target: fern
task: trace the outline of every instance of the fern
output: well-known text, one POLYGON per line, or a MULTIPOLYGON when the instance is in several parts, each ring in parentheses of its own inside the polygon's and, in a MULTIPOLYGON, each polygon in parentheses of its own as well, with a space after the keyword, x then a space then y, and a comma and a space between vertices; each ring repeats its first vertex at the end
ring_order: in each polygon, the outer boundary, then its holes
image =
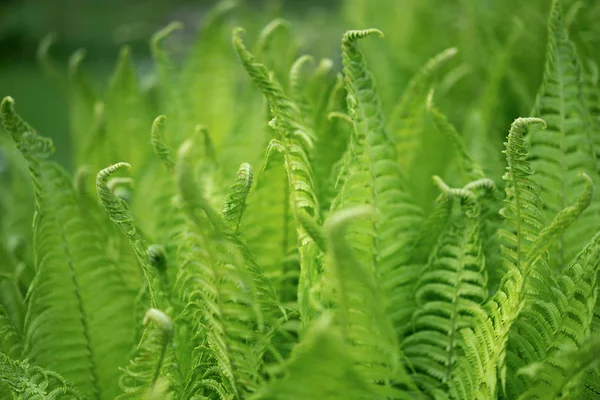
POLYGON ((33 366, 25 361, 15 361, 0 352, 0 374, 2 384, 7 385, 13 395, 23 399, 31 400, 54 399, 72 399, 81 400, 88 398, 83 395, 62 377, 56 373, 37 366, 33 366))
POLYGON ((30 289, 25 327, 24 356, 36 365, 57 371, 82 390, 84 394, 98 398, 109 398, 114 394, 110 382, 114 380, 117 367, 122 364, 132 339, 130 316, 126 310, 132 305, 133 298, 120 278, 116 266, 106 259, 101 240, 95 229, 89 229, 85 212, 81 210, 69 178, 65 171, 55 164, 45 160, 51 150, 51 141, 40 136, 16 113, 12 98, 4 98, 1 107, 1 115, 4 126, 16 142, 17 146, 28 162, 36 198, 36 213, 34 221, 34 245, 36 257, 36 277, 30 289), (108 338, 103 335, 104 330, 108 330, 113 336, 108 338), (66 334, 61 327, 70 327, 66 334))
MULTIPOLYGON (((595 171, 594 154, 590 129, 587 125, 588 113, 584 102, 582 69, 573 44, 569 39, 564 23, 561 3, 557 0, 552 3, 549 22, 547 58, 542 85, 538 93, 533 113, 547 122, 549 128, 544 132, 533 130, 530 136, 532 166, 536 171, 535 181, 541 186, 541 198, 545 206, 544 215, 553 215, 572 201, 574 194, 580 190, 580 182, 576 177, 581 171, 592 175, 595 171)), ((551 263, 556 267, 563 267, 574 256, 584 243, 581 239, 589 239, 596 231, 597 227, 593 221, 597 220, 598 211, 595 203, 586 216, 573 226, 571 230, 563 233, 556 247, 552 252, 551 263)))
MULTIPOLYGON (((261 359, 265 353, 266 336, 270 333, 265 323, 272 324, 275 311, 270 305, 276 303, 272 290, 250 260, 244 260, 243 249, 227 234, 228 228, 222 219, 193 188, 194 177, 190 173, 190 162, 189 158, 191 142, 186 142, 180 149, 177 166, 179 187, 190 223, 183 242, 185 257, 182 261, 178 284, 191 313, 196 329, 206 331, 206 339, 217 368, 218 386, 231 396, 238 397, 254 392, 263 379, 259 372, 261 359)), ((212 382, 215 378, 208 380, 205 384, 212 382)))
POLYGON ((295 350, 286 367, 286 377, 268 385, 253 399, 303 399, 312 398, 335 399, 341 398, 348 399, 366 399, 373 398, 374 393, 363 379, 356 371, 352 360, 347 354, 343 345, 343 339, 334 323, 331 315, 323 315, 312 323, 303 340, 295 350))
MULTIPOLYGON (((551 271, 547 271, 534 279, 533 288, 526 299, 527 303, 524 308, 509 342, 509 347, 514 352, 509 360, 511 371, 517 372, 529 364, 544 364, 545 375, 528 377, 545 383, 546 388, 558 388, 562 378, 568 375, 568 368, 557 356, 562 350, 581 346, 590 330, 597 293, 598 251, 598 234, 574 259, 559 277, 553 277, 551 271)), ((512 397, 525 396, 527 392, 534 393, 540 389, 532 390, 537 384, 525 379, 528 375, 523 374, 519 376, 513 376, 509 381, 509 391, 512 397)), ((542 398, 551 394, 537 394, 542 398)))
POLYGON ((420 146, 420 138, 419 131, 422 124, 421 120, 424 109, 427 94, 440 68, 447 62, 455 56, 457 52, 457 48, 449 48, 438 54, 429 60, 410 81, 394 111, 387 127, 392 134, 401 167, 406 168, 412 167, 415 161, 415 157, 420 146))
POLYGON ((153 324, 151 328, 146 329, 147 334, 138 348, 136 356, 130 361, 130 365, 123 370, 123 374, 121 378, 121 385, 125 393, 116 398, 120 399, 134 399, 147 396, 155 390, 160 381, 161 376, 172 374, 177 371, 168 371, 173 369, 173 365, 169 369, 166 360, 172 358, 172 341, 174 334, 174 329, 171 320, 163 313, 156 309, 151 309, 146 312, 143 322, 144 325, 153 324))
POLYGON ((246 200, 252 184, 253 176, 250 165, 246 163, 243 163, 238 171, 238 176, 235 183, 232 187, 233 192, 228 197, 223 208, 223 216, 231 225, 232 229, 237 233, 243 215, 246 207, 246 200))
POLYGON ((353 256, 352 248, 344 237, 353 219, 368 217, 371 212, 367 206, 345 209, 332 215, 327 222, 328 241, 331 275, 335 280, 336 290, 334 301, 339 309, 341 333, 348 345, 348 351, 357 362, 359 371, 373 387, 379 397, 414 398, 418 393, 412 379, 408 377, 401 362, 402 358, 393 325, 386 313, 385 297, 380 289, 374 273, 353 256))
POLYGON ((298 105, 288 98, 279 84, 275 81, 270 80, 265 66, 254 61, 254 57, 245 49, 240 37, 240 29, 234 31, 233 43, 243 65, 254 82, 261 90, 269 103, 272 112, 275 118, 272 125, 281 137, 284 153, 286 171, 288 178, 290 200, 296 225, 297 236, 299 244, 298 249, 300 257, 300 275, 298 287, 298 293, 300 313, 305 324, 315 317, 316 312, 308 300, 311 292, 319 279, 320 267, 317 260, 318 252, 314 243, 302 228, 297 216, 300 211, 304 211, 317 220, 320 220, 320 209, 316 192, 315 181, 310 161, 314 138, 314 134, 301 115, 298 105))
POLYGON ((542 229, 536 210, 537 195, 528 184, 528 177, 531 173, 527 159, 527 148, 522 136, 526 125, 533 123, 543 123, 542 119, 516 119, 511 128, 506 148, 508 168, 504 178, 508 181, 506 188, 507 197, 503 215, 510 225, 515 224, 512 236, 505 230, 502 235, 509 241, 509 246, 502 248, 508 262, 508 272, 504 277, 497 292, 485 305, 487 314, 477 315, 473 328, 462 331, 466 355, 461 361, 453 377, 451 392, 453 398, 469 398, 486 399, 495 397, 498 391, 497 382, 498 377, 503 388, 506 383, 506 346, 509 334, 524 305, 524 299, 529 290, 531 277, 536 275, 536 269, 545 263, 544 254, 565 229, 571 225, 590 203, 591 197, 591 186, 581 195, 576 204, 560 211, 550 225, 542 229))
POLYGON ((350 145, 347 177, 332 207, 333 211, 355 205, 368 204, 376 210, 370 217, 364 219, 349 229, 349 236, 354 245, 357 257, 376 275, 390 301, 386 306, 397 330, 404 329, 410 313, 396 313, 397 309, 407 310, 409 288, 415 275, 410 266, 402 268, 408 260, 403 248, 411 245, 412 237, 417 230, 416 226, 420 221, 420 210, 412 204, 409 195, 405 192, 403 178, 396 161, 396 156, 385 128, 385 124, 372 76, 367 69, 363 54, 358 47, 357 40, 372 34, 382 34, 377 30, 347 31, 342 40, 342 53, 349 111, 353 121, 354 131, 350 145))
MULTIPOLYGON (((305 4, 261 7, 234 0, 220 0, 204 14, 193 39, 194 22, 170 22, 149 39, 149 57, 123 46, 106 90, 96 85, 104 67, 79 48, 62 64, 56 35, 48 35, 38 47, 38 63, 62 97, 50 99, 52 112, 63 102, 68 109, 69 147, 57 134, 57 162, 73 167, 73 175, 51 160, 54 145, 19 117, 9 96, 0 105, 5 134, 0 139, 0 398, 153 399, 237 400, 246 399, 349 399, 422 400, 595 399, 600 395, 598 270, 600 266, 599 203, 592 191, 599 176, 597 26, 599 6, 573 1, 563 18, 561 0, 551 0, 549 19, 542 12, 545 0, 522 2, 517 16, 513 5, 499 1, 475 2, 395 1, 344 0, 335 19, 330 6, 305 4), (361 39, 383 35, 379 29, 351 30, 342 35, 341 54, 330 53, 331 33, 352 26, 381 26, 387 38, 364 47, 361 39), (540 27, 548 23, 545 70, 538 69, 544 55, 540 27), (500 135, 509 122, 504 176, 500 135), (235 22, 257 33, 246 41, 235 22), (513 119, 534 104, 531 118, 513 119)), ((40 85, 38 102, 48 103, 40 85)))
POLYGON ((445 392, 458 359, 463 345, 458 331, 473 326, 474 317, 484 312, 481 305, 487 297, 485 267, 480 235, 480 208, 479 201, 474 193, 467 189, 450 189, 438 177, 438 185, 442 192, 440 201, 454 203, 456 210, 431 255, 429 263, 422 272, 415 289, 418 306, 413 315, 413 332, 404 339, 402 346, 411 366, 421 377, 423 387, 432 395, 436 390, 445 392))

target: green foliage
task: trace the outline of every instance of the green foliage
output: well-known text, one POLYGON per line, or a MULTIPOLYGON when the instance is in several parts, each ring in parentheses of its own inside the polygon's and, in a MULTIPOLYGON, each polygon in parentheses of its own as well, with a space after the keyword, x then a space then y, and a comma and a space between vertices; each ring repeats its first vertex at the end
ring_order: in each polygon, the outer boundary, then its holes
MULTIPOLYGON (((593 30, 577 19, 578 2, 563 17, 562 2, 554 0, 550 9, 545 68, 535 74, 542 82, 535 100, 513 59, 519 47, 543 57, 539 46, 519 46, 529 35, 522 26, 533 17, 523 11, 514 31, 498 42, 495 26, 467 26, 457 49, 439 41, 426 46, 433 59, 410 59, 404 45, 417 27, 398 24, 395 1, 347 0, 348 19, 359 25, 377 21, 390 30, 349 30, 341 38, 341 72, 335 54, 321 60, 299 53, 312 33, 269 13, 270 22, 260 32, 254 20, 244 20, 254 45, 248 48, 231 19, 249 11, 236 1, 222 1, 208 14, 187 57, 182 58, 170 44, 184 32, 179 21, 170 24, 151 37, 150 49, 156 69, 152 87, 143 84, 131 51, 124 47, 105 95, 93 89, 85 70, 83 49, 74 53, 65 71, 50 56, 51 35, 41 43, 37 56, 44 70, 62 89, 68 101, 75 174, 50 161, 54 144, 21 119, 10 96, 1 101, 0 117, 8 137, 0 136, 0 201, 0 398, 180 399, 454 399, 598 399, 600 391, 600 303, 597 296, 600 261, 600 204, 593 194, 600 152, 597 69, 585 61, 593 30), (461 79, 474 74, 482 89, 468 107, 461 79), (516 95, 518 106, 506 106, 503 76, 516 95), (502 163, 499 137, 511 120, 502 163), (533 106, 532 117, 516 116, 533 106), (384 3, 387 13, 374 13, 384 3), (406 70, 419 71, 410 80, 406 70)), ((425 2, 405 8, 410 18, 442 23, 453 5, 439 3, 434 11, 425 2)), ((460 2, 473 19, 497 12, 499 21, 514 11, 495 3, 460 2)))

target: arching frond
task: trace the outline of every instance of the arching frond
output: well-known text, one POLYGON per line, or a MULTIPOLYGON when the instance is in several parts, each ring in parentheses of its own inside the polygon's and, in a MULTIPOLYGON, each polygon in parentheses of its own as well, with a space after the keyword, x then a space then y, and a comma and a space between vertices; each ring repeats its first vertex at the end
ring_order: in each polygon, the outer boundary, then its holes
POLYGON ((500 212, 506 222, 497 235, 506 242, 502 250, 509 270, 512 266, 522 271, 525 256, 529 251, 531 244, 545 224, 537 187, 531 178, 533 171, 528 160, 528 147, 524 139, 525 127, 532 124, 546 124, 543 120, 535 118, 519 118, 512 123, 505 150, 507 162, 506 172, 503 177, 506 182, 505 192, 506 191, 505 206, 500 212))
POLYGON ((130 165, 126 163, 122 162, 110 166, 104 169, 97 174, 96 182, 97 194, 108 216, 113 223, 118 226, 123 234, 129 242, 145 276, 150 298, 150 306, 156 306, 157 298, 156 300, 157 283, 155 280, 156 275, 149 262, 148 256, 146 251, 147 245, 139 233, 133 217, 129 209, 127 202, 116 196, 107 184, 108 180, 114 173, 123 168, 130 169, 130 165))
POLYGON ((410 247, 418 230, 421 212, 419 208, 413 204, 405 189, 402 175, 396 160, 396 154, 387 133, 380 103, 373 78, 367 68, 364 56, 356 40, 374 34, 382 35, 378 30, 348 31, 342 39, 342 56, 348 101, 349 112, 353 121, 354 131, 349 149, 344 184, 333 203, 332 210, 337 210, 356 205, 368 204, 376 210, 368 217, 352 223, 348 233, 358 259, 376 275, 389 301, 387 312, 394 317, 393 324, 397 330, 405 329, 410 313, 399 314, 395 311, 400 308, 406 309, 410 297, 409 288, 413 282, 408 277, 415 277, 409 268, 405 268, 409 255, 405 248, 410 247))
POLYGON ((177 290, 183 297, 196 329, 206 333, 206 345, 217 368, 215 378, 229 396, 245 396, 254 392, 263 380, 261 359, 265 356, 268 335, 273 334, 270 330, 278 317, 274 292, 241 243, 228 233, 230 229, 197 189, 197 182, 190 168, 190 147, 193 143, 188 141, 180 149, 177 166, 178 184, 186 214, 189 220, 179 253, 182 258, 177 290))
POLYGON ((431 90, 426 101, 426 108, 438 129, 448 138, 451 144, 454 149, 461 174, 466 183, 475 180, 483 178, 485 176, 482 168, 470 155, 464 142, 454 126, 448 121, 447 117, 436 108, 433 102, 433 90, 431 90))
MULTIPOLYGON (((581 182, 576 176, 583 171, 591 176, 595 173, 595 164, 592 138, 588 121, 588 113, 584 101, 582 68, 574 44, 569 40, 563 17, 562 5, 559 0, 553 1, 549 19, 547 56, 543 81, 538 93, 533 115, 544 119, 548 125, 548 129, 544 131, 533 129, 529 136, 532 166, 536 172, 534 180, 540 187, 546 217, 553 215, 573 201, 573 196, 581 190, 581 182)), ((585 216, 568 231, 563 232, 556 248, 551 251, 550 263, 556 268, 562 268, 580 250, 582 246, 598 229, 600 218, 599 206, 594 205, 585 216)))
POLYGON ((300 276, 298 286, 299 307, 302 318, 305 324, 316 316, 316 310, 311 305, 308 299, 319 279, 320 270, 318 249, 308 234, 307 235, 298 219, 297 214, 302 211, 306 213, 316 220, 320 221, 320 209, 316 189, 315 180, 310 161, 315 136, 313 131, 305 122, 296 103, 289 99, 278 82, 270 79, 266 67, 256 61, 243 45, 240 37, 241 29, 235 29, 233 36, 233 44, 244 67, 253 81, 261 90, 268 101, 275 119, 271 122, 273 127, 279 134, 284 151, 285 166, 288 178, 290 202, 292 206, 291 210, 295 220, 300 258, 300 276))
POLYGON ((130 311, 133 304, 133 296, 121 279, 116 266, 107 258, 99 231, 94 225, 93 213, 97 212, 97 208, 83 210, 71 183, 71 179, 63 169, 54 163, 44 160, 51 150, 51 141, 38 135, 16 112, 12 98, 4 98, 0 110, 3 124, 28 162, 36 199, 36 211, 33 223, 36 275, 29 292, 25 329, 24 356, 33 364, 58 372, 75 385, 85 394, 98 398, 113 398, 115 393, 115 382, 118 366, 122 365, 133 340, 133 329, 130 311))

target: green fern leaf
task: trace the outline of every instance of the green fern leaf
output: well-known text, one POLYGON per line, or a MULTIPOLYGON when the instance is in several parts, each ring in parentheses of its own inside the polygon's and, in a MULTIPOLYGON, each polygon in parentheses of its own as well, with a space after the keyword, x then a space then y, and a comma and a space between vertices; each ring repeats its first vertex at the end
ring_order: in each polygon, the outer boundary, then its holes
MULTIPOLYGON (((585 341, 585 337, 589 334, 593 316, 593 309, 597 296, 597 276, 599 267, 600 235, 596 235, 559 276, 554 277, 551 270, 547 269, 533 279, 529 295, 526 298, 526 303, 520 317, 516 322, 508 344, 509 350, 507 361, 513 374, 530 364, 537 363, 543 365, 546 372, 542 375, 531 377, 527 375, 513 376, 508 381, 508 397, 516 398, 528 392, 535 393, 540 389, 528 390, 535 386, 534 381, 543 382, 547 390, 557 389, 563 376, 567 375, 568 366, 556 358, 558 353, 567 348, 579 348, 585 341)), ((551 398, 549 393, 547 398, 551 398)))
POLYGON ((544 254, 565 229, 569 227, 588 205, 591 198, 591 185, 588 177, 588 189, 580 197, 575 205, 562 210, 548 227, 542 229, 543 225, 540 221, 541 215, 536 204, 540 202, 529 177, 532 173, 527 160, 527 147, 523 139, 526 124, 543 123, 541 119, 529 118, 520 118, 513 122, 506 145, 507 171, 504 177, 507 181, 506 190, 507 196, 503 213, 513 233, 505 230, 501 233, 509 244, 503 250, 507 260, 507 273, 504 277, 497 292, 485 305, 487 315, 477 315, 472 329, 465 329, 461 332, 465 346, 465 356, 460 361, 453 375, 450 390, 452 398, 492 399, 498 394, 498 379, 502 385, 506 385, 506 347, 509 333, 524 305, 524 300, 530 286, 530 277, 536 275, 535 266, 544 262, 544 254))
POLYGON ((51 142, 47 139, 39 137, 31 127, 21 119, 14 109, 14 100, 5 97, 0 108, 4 128, 10 133, 29 164, 36 200, 36 212, 34 222, 34 244, 36 259, 36 276, 29 293, 25 330, 25 343, 24 356, 32 363, 58 372, 75 385, 85 394, 98 398, 114 398, 117 367, 124 363, 124 357, 132 344, 133 337, 131 316, 128 310, 133 304, 132 294, 126 287, 116 267, 106 256, 101 236, 91 222, 96 217, 89 217, 98 209, 82 210, 68 174, 54 163, 44 160, 51 148, 51 142))
POLYGON ((207 343, 218 370, 216 377, 226 392, 235 397, 244 396, 254 392, 263 379, 261 375, 261 361, 266 351, 267 337, 274 322, 280 316, 274 292, 242 243, 238 241, 232 231, 195 187, 197 181, 192 173, 190 155, 192 142, 186 141, 179 152, 177 167, 178 185, 189 220, 180 251, 182 258, 177 292, 181 292, 197 329, 206 332, 207 343))
POLYGON ((234 232, 237 233, 239 226, 247 205, 246 202, 248 195, 252 185, 253 176, 250 164, 245 163, 240 166, 235 184, 231 187, 233 191, 228 195, 223 208, 223 216, 225 219, 231 226, 234 232))
POLYGON ((123 369, 123 374, 120 381, 121 387, 125 393, 121 395, 116 399, 137 399, 149 395, 156 387, 161 376, 166 376, 168 380, 169 375, 175 373, 176 364, 173 359, 172 348, 172 342, 174 330, 171 320, 161 311, 152 308, 145 313, 143 323, 146 327, 151 321, 152 327, 146 329, 146 334, 135 355, 127 367, 123 369))
POLYGON ((286 376, 282 379, 272 382, 251 399, 293 400, 316 399, 371 399, 375 394, 356 370, 352 359, 345 350, 342 337, 339 332, 339 328, 334 325, 333 318, 327 314, 320 317, 312 323, 302 341, 295 349, 286 367, 286 376))
POLYGON ((329 266, 331 276, 335 279, 337 291, 334 295, 334 300, 338 307, 342 335, 348 344, 348 353, 353 356, 359 371, 373 386, 383 398, 387 396, 409 397, 409 392, 418 395, 415 385, 409 377, 403 367, 395 330, 387 314, 386 300, 374 274, 354 256, 350 242, 345 236, 353 220, 357 218, 366 218, 372 212, 368 206, 349 208, 334 214, 327 220, 326 227, 330 259, 329 266), (396 393, 398 387, 402 389, 396 393))
POLYGON ((348 233, 359 260, 375 274, 389 300, 387 310, 393 318, 393 324, 399 331, 405 328, 410 317, 410 287, 413 282, 406 277, 415 277, 411 266, 407 265, 408 255, 405 249, 411 246, 421 220, 421 210, 412 203, 404 187, 403 177, 397 164, 395 151, 385 129, 385 123, 373 78, 367 68, 363 53, 358 46, 357 40, 372 34, 381 34, 378 30, 348 31, 342 39, 342 55, 348 100, 348 108, 353 121, 354 132, 349 148, 345 181, 332 206, 333 211, 356 205, 367 204, 374 207, 375 211, 370 217, 354 222, 348 233), (396 312, 400 307, 407 312, 401 314, 396 312))
POLYGON ((278 82, 270 79, 266 67, 256 62, 253 56, 245 48, 240 37, 241 29, 235 29, 233 37, 233 44, 244 67, 253 81, 261 90, 268 101, 272 112, 275 117, 272 125, 280 135, 284 150, 285 167, 288 177, 289 191, 299 244, 300 264, 301 268, 298 288, 299 306, 302 319, 305 324, 316 316, 316 312, 308 300, 312 291, 319 279, 318 250, 310 237, 304 230, 297 216, 299 212, 303 211, 316 220, 320 222, 320 209, 317 196, 315 180, 310 161, 315 136, 312 130, 305 122, 297 104, 289 99, 278 82))
POLYGON ((582 376, 586 370, 597 365, 600 360, 600 336, 593 336, 585 338, 585 341, 579 349, 575 349, 571 347, 566 347, 559 349, 556 359, 551 362, 543 364, 533 364, 521 370, 522 373, 530 376, 536 380, 536 384, 532 386, 529 390, 518 398, 519 400, 534 399, 549 399, 566 400, 574 398, 581 398, 578 389, 582 376), (560 373, 557 373, 555 363, 559 364, 560 373))
POLYGON ((447 117, 436 108, 433 103, 433 90, 431 90, 426 101, 426 109, 440 132, 447 136, 451 144, 455 151, 461 174, 466 183, 468 182, 484 178, 484 173, 481 167, 470 155, 462 138, 459 134, 454 126, 448 121, 447 117))
POLYGON ((438 177, 438 185, 442 191, 442 202, 448 201, 455 204, 455 209, 446 229, 441 235, 428 264, 421 273, 415 289, 418 306, 413 315, 413 331, 403 341, 402 348, 423 387, 432 395, 437 391, 447 392, 447 387, 456 364, 461 355, 462 339, 458 332, 464 328, 473 327, 474 316, 484 314, 482 304, 487 297, 485 265, 480 235, 480 206, 476 195, 468 189, 450 189, 438 177))
POLYGON ((40 367, 31 365, 26 361, 15 361, 0 352, 0 382, 8 387, 11 394, 17 398, 25 400, 44 400, 48 399, 67 400, 84 400, 88 398, 80 393, 75 387, 58 374, 40 367))
MULTIPOLYGON (((529 135, 531 151, 532 166, 536 173, 534 180, 541 188, 541 198, 545 207, 545 216, 553 215, 573 201, 573 196, 581 190, 581 182, 576 176, 582 172, 592 175, 595 171, 595 157, 592 147, 591 133, 587 125, 588 113, 584 102, 582 69, 573 43, 569 40, 563 17, 561 0, 554 0, 550 14, 548 37, 547 59, 542 85, 538 93, 533 115, 545 119, 549 128, 543 132, 533 129, 529 135)), ((583 218, 574 225, 572 229, 563 233, 556 247, 551 253, 550 263, 555 267, 561 268, 580 250, 582 245, 596 232, 599 212, 595 204, 583 218)))

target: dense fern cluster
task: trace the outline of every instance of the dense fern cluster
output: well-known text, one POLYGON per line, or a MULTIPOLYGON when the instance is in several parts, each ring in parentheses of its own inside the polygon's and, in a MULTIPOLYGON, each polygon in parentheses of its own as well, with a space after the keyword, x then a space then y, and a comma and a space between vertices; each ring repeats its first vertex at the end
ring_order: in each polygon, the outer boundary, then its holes
POLYGON ((10 96, 1 101, 0 119, 17 149, 5 148, 8 173, 2 172, 0 251, 0 398, 86 399, 600 399, 600 306, 597 283, 600 260, 600 201, 592 192, 600 178, 599 90, 569 38, 560 0, 552 1, 543 81, 530 117, 515 118, 507 134, 503 177, 481 160, 481 149, 489 149, 487 133, 467 142, 435 103, 436 78, 458 50, 449 49, 432 58, 410 82, 388 121, 362 49, 364 38, 384 35, 377 29, 347 31, 341 41, 341 74, 328 58, 315 63, 310 55, 287 61, 286 47, 272 43, 290 24, 278 18, 263 29, 250 51, 241 27, 228 34, 227 17, 236 5, 225 0, 212 11, 202 29, 200 41, 183 64, 174 61, 164 42, 181 26, 174 22, 152 38, 151 47, 159 82, 149 93, 140 87, 128 48, 123 49, 108 91, 101 99, 80 67, 84 53, 74 53, 65 76, 49 57, 50 41, 42 43, 39 54, 43 65, 67 89, 77 171, 72 175, 49 158, 54 145, 20 117, 10 96), (439 193, 434 206, 418 203, 407 180, 424 175, 415 155, 426 142, 421 136, 423 124, 432 124, 445 138, 453 163, 432 180, 439 193), (36 206, 32 216, 23 206, 32 195, 36 206), (229 62, 229 36, 239 60, 229 62), (167 114, 153 119, 156 108, 167 114))

